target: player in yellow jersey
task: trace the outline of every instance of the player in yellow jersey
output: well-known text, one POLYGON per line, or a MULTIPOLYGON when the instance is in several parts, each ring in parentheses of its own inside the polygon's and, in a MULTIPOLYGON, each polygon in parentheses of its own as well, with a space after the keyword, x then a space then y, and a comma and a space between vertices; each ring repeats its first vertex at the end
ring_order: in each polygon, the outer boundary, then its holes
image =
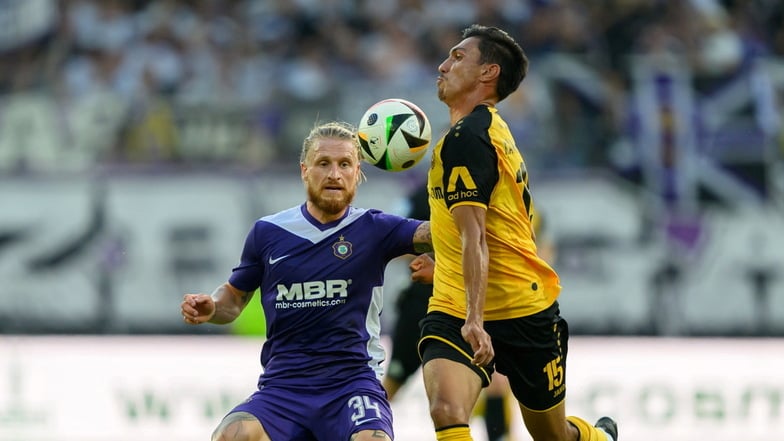
MULTIPOLYGON (((426 317, 422 320, 419 350, 423 363, 423 377, 438 441, 472 440, 468 422, 482 387, 488 387, 494 369, 505 375, 520 406, 526 428, 535 441, 617 441, 617 425, 611 418, 603 417, 595 425, 575 416, 566 417, 564 402, 568 328, 559 311, 558 298, 561 289, 557 273, 538 255, 532 223, 534 212, 525 163, 505 122, 498 114, 495 105, 517 89, 527 72, 528 61, 521 47, 505 32, 496 28, 474 25, 463 31, 462 38, 439 67, 438 98, 448 106, 451 128, 434 147, 428 178, 431 230, 436 260, 432 279, 434 287, 426 317)), ((411 262, 414 271, 422 261, 411 262)))
MULTIPOLYGON (((398 392, 420 367, 420 360, 417 348, 419 337, 419 328, 411 325, 419 322, 426 314, 433 287, 431 283, 412 282, 400 293, 395 303, 397 317, 391 336, 392 345, 388 360, 388 367, 382 382, 390 401, 394 400, 398 392)), ((488 441, 509 441, 509 413, 513 400, 505 377, 495 373, 490 386, 484 390, 484 398, 475 409, 475 413, 483 419, 488 441)), ((421 184, 412 192, 408 200, 410 207, 407 217, 415 219, 427 220, 430 216, 427 187, 421 184)))

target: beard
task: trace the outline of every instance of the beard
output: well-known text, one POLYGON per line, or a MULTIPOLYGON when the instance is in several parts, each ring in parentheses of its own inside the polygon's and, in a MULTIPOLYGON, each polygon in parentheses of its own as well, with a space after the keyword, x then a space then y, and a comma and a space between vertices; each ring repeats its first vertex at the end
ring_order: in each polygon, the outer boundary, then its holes
POLYGON ((440 101, 444 102, 444 101, 446 97, 445 95, 444 84, 442 81, 437 87, 437 97, 438 97, 440 101))
POLYGON ((319 210, 328 215, 338 215, 353 201, 356 189, 347 189, 341 194, 328 197, 324 197, 322 192, 319 189, 308 186, 307 190, 308 196, 308 200, 319 210))

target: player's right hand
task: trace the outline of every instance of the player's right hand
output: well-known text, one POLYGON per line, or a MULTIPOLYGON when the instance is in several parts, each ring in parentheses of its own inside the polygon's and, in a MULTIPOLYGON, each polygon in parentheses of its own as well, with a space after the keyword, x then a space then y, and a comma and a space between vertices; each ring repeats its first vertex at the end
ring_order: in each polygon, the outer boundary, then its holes
POLYGON ((215 315, 216 307, 214 300, 210 295, 204 294, 185 294, 181 306, 181 313, 185 323, 194 325, 204 323, 210 320, 215 315))
POLYGON ((466 322, 461 329, 461 333, 465 341, 470 344, 474 352, 472 363, 478 366, 487 366, 492 362, 495 356, 490 335, 484 330, 481 324, 466 322))
POLYGON ((413 259, 408 266, 412 272, 411 277, 412 281, 425 284, 433 284, 433 278, 435 262, 428 254, 421 254, 413 259))

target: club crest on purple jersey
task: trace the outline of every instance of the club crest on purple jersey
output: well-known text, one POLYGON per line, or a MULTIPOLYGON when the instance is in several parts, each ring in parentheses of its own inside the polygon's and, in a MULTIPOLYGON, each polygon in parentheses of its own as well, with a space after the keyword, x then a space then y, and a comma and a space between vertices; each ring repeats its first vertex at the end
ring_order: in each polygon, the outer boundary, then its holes
POLYGON ((341 259, 345 259, 352 254, 352 243, 345 240, 343 236, 340 236, 339 240, 332 245, 333 253, 336 257, 341 259))

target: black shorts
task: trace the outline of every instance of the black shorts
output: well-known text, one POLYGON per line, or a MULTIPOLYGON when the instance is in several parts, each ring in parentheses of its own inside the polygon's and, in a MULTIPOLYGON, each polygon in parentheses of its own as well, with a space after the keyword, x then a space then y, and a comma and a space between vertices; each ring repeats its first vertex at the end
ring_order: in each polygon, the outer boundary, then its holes
POLYGON ((421 323, 421 335, 419 351, 423 363, 436 358, 445 358, 459 362, 469 367, 479 375, 485 387, 489 384, 493 369, 507 376, 514 396, 526 408, 537 411, 548 410, 564 400, 566 385, 565 378, 569 336, 567 323, 559 314, 558 302, 547 309, 531 316, 505 320, 486 321, 484 327, 491 337, 496 357, 488 367, 478 367, 471 363, 473 352, 469 344, 463 340, 460 330, 465 320, 439 312, 429 313, 421 323))
POLYGON ((414 283, 402 292, 396 303, 397 318, 392 335, 392 345, 389 363, 386 375, 400 384, 404 383, 416 372, 420 365, 420 359, 417 350, 417 344, 420 335, 419 322, 426 315, 429 299, 432 294, 432 285, 426 285, 414 283))

